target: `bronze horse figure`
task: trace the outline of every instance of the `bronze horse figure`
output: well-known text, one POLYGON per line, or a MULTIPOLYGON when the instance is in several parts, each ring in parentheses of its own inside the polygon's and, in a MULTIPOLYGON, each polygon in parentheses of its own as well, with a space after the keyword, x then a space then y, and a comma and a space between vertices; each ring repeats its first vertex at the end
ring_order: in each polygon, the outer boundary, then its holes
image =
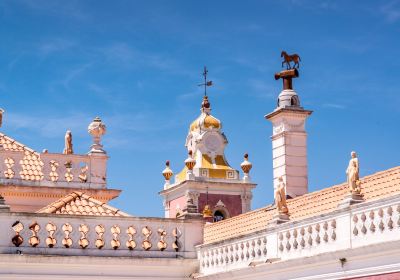
POLYGON ((282 63, 282 68, 286 63, 287 70, 292 69, 299 68, 299 61, 301 61, 300 56, 297 54, 289 55, 284 51, 281 52, 281 57, 285 58, 284 59, 284 61, 282 63), (293 68, 290 63, 292 60, 294 63, 293 68))

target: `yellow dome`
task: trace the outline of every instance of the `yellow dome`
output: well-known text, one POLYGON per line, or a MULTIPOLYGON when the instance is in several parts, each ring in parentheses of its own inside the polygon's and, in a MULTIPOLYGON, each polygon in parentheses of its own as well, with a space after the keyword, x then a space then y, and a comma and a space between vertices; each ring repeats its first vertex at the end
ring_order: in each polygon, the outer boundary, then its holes
POLYGON ((216 118, 209 114, 203 113, 202 114, 202 115, 190 124, 190 131, 193 131, 200 128, 201 129, 209 129, 213 128, 216 129, 220 129, 221 127, 221 122, 216 118))
POLYGON ((198 118, 192 122, 190 126, 190 131, 193 131, 199 127, 199 118, 198 118))
POLYGON ((221 124, 219 120, 210 115, 207 115, 204 119, 204 123, 203 123, 205 128, 214 128, 219 129, 221 126, 221 124))

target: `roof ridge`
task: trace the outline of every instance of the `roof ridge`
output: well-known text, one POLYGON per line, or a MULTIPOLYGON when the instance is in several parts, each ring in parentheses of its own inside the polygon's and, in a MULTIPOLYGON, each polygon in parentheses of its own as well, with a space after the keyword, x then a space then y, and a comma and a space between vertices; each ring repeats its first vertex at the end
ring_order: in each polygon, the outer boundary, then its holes
POLYGON ((99 215, 97 211, 101 210, 96 210, 98 206, 99 207, 104 208, 101 213, 106 212, 108 216, 108 213, 104 210, 110 211, 111 216, 132 216, 112 206, 111 206, 106 203, 96 199, 89 195, 83 192, 79 191, 74 191, 40 209, 36 213, 62 214, 81 215, 85 214, 90 215, 99 215), (61 209, 72 202, 77 200, 78 198, 81 200, 85 200, 88 202, 92 202, 95 206, 95 210, 84 210, 74 211, 78 213, 73 213, 67 212, 61 209))

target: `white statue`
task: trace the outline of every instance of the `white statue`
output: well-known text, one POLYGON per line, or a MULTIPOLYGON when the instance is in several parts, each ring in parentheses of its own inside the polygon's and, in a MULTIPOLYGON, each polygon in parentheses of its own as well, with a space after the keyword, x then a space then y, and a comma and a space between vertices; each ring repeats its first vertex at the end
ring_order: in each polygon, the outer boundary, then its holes
POLYGON ((72 136, 72 134, 70 130, 67 130, 65 136, 65 146, 63 152, 65 154, 73 154, 72 136))
POLYGON ((274 196, 277 209, 280 215, 281 214, 287 214, 289 213, 286 201, 286 186, 284 182, 282 177, 279 177, 278 182, 279 180, 279 182, 275 190, 274 196))
POLYGON ((354 193, 359 194, 361 191, 360 187, 359 172, 359 162, 356 154, 353 150, 351 153, 351 159, 350 159, 348 167, 346 171, 347 177, 347 182, 351 193, 354 193))

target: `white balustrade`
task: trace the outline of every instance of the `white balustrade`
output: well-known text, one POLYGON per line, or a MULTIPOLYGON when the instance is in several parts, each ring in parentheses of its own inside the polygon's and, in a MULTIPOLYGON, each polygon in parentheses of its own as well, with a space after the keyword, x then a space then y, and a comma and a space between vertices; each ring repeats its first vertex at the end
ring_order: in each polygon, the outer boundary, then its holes
POLYGON ((203 220, 183 220, 152 218, 81 216, 73 216, 41 214, 29 214, 2 212, 0 216, 0 222, 3 228, 0 232, 0 254, 24 253, 29 254, 64 255, 122 256, 153 257, 174 258, 179 257, 196 258, 195 245, 202 243, 202 234, 203 220))
POLYGON ((300 227, 295 227, 278 233, 278 256, 283 259, 292 258, 295 256, 311 255, 316 253, 319 248, 326 250, 328 245, 336 241, 337 236, 336 233, 336 219, 322 221, 324 222, 305 225, 300 227))
POLYGON ((346 209, 339 209, 328 214, 321 215, 299 221, 289 222, 278 225, 266 225, 264 231, 211 244, 197 246, 197 252, 200 263, 200 274, 207 275, 253 266, 267 262, 273 262, 306 257, 339 251, 344 251, 359 247, 393 241, 400 241, 400 194, 380 201, 364 202, 346 209))
POLYGON ((250 263, 257 260, 266 258, 267 254, 267 236, 263 235, 255 238, 242 240, 218 246, 205 247, 198 252, 198 256, 200 260, 201 271, 206 271, 232 269, 244 263, 250 263))
POLYGON ((354 212, 352 216, 351 225, 352 232, 351 233, 353 247, 357 247, 364 246, 373 242, 386 242, 388 241, 399 240, 400 234, 400 201, 399 203, 383 205, 381 207, 354 212))

